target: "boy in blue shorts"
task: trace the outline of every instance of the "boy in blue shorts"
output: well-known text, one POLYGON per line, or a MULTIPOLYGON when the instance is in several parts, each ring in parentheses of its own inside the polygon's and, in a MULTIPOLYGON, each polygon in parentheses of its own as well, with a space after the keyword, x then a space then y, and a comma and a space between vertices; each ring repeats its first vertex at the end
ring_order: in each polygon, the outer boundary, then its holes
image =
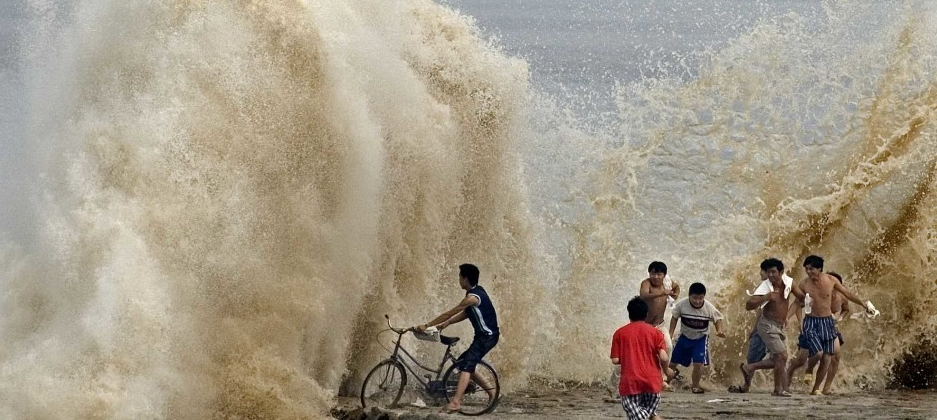
POLYGON ((669 333, 673 336, 679 319, 681 326, 681 334, 675 342, 671 358, 670 368, 675 369, 677 364, 687 367, 692 363, 693 367, 691 391, 699 395, 704 392, 700 385, 703 366, 709 366, 708 337, 710 322, 714 323, 717 336, 724 338, 725 334, 723 330, 723 315, 709 302, 705 300, 706 288, 702 283, 693 283, 689 289, 689 297, 682 299, 675 304, 673 309, 669 333))

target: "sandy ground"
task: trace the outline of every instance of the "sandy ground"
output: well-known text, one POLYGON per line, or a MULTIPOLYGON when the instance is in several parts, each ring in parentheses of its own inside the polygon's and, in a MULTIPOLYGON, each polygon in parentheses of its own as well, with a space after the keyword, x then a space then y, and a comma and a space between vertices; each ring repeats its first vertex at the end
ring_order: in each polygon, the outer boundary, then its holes
MULTIPOLYGON (((664 393, 659 413, 664 419, 739 419, 762 418, 787 419, 802 418, 825 419, 920 419, 937 420, 937 392, 850 392, 828 396, 811 396, 798 393, 791 398, 772 397, 765 389, 746 394, 733 394, 721 389, 699 395, 683 391, 664 393)), ((603 389, 592 387, 539 386, 505 395, 496 410, 482 418, 511 420, 624 418, 624 413, 620 405, 608 399, 603 389)), ((358 408, 357 399, 342 397, 333 413, 334 418, 352 420, 379 419, 398 420, 470 418, 465 416, 439 414, 440 407, 427 400, 429 407, 420 408, 409 405, 386 413, 364 412, 358 408)))

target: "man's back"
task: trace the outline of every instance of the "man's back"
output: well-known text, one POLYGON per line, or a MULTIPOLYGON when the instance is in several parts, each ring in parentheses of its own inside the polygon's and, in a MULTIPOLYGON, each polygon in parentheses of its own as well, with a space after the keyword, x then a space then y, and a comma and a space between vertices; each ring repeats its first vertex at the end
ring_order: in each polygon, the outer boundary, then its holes
POLYGON ((483 335, 487 336, 498 335, 500 332, 498 324, 497 315, 493 303, 485 290, 482 286, 476 285, 466 292, 466 296, 473 296, 478 300, 478 304, 469 307, 465 309, 466 316, 472 324, 476 335, 483 335))
POLYGON ((619 392, 622 396, 646 393, 660 393, 663 383, 660 368, 659 354, 661 350, 666 351, 663 334, 658 330, 645 322, 639 321, 634 321, 618 329, 613 336, 612 351, 611 357, 620 359, 622 376, 619 385, 619 392))

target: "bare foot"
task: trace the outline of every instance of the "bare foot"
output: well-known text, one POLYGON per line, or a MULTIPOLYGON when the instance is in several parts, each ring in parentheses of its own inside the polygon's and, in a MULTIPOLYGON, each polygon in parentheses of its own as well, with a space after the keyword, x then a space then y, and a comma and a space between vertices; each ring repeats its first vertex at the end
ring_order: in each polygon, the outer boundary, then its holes
POLYGON ((746 370, 745 366, 747 366, 743 363, 742 362, 739 366, 739 367, 743 375, 744 380, 744 384, 743 386, 745 390, 749 389, 751 384, 752 378, 752 373, 750 373, 746 370))

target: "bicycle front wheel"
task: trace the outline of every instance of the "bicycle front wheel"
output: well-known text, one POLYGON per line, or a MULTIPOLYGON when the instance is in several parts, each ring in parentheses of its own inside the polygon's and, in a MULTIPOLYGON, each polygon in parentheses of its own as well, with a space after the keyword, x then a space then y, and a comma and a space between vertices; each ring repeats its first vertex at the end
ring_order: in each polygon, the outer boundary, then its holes
POLYGON ((386 409, 391 408, 398 403, 406 383, 406 375, 403 367, 399 362, 389 359, 381 362, 370 371, 366 377, 362 386, 361 397, 361 404, 363 408, 372 407, 376 407, 386 409))
MULTIPOLYGON (((500 400, 500 387, 499 376, 492 366, 482 360, 476 366, 475 372, 471 374, 471 378, 467 386, 461 402, 461 414, 472 416, 481 415, 492 411, 500 400)), ((444 379, 444 383, 446 387, 446 395, 447 401, 451 401, 455 394, 461 371, 456 363, 447 370, 444 379)))

